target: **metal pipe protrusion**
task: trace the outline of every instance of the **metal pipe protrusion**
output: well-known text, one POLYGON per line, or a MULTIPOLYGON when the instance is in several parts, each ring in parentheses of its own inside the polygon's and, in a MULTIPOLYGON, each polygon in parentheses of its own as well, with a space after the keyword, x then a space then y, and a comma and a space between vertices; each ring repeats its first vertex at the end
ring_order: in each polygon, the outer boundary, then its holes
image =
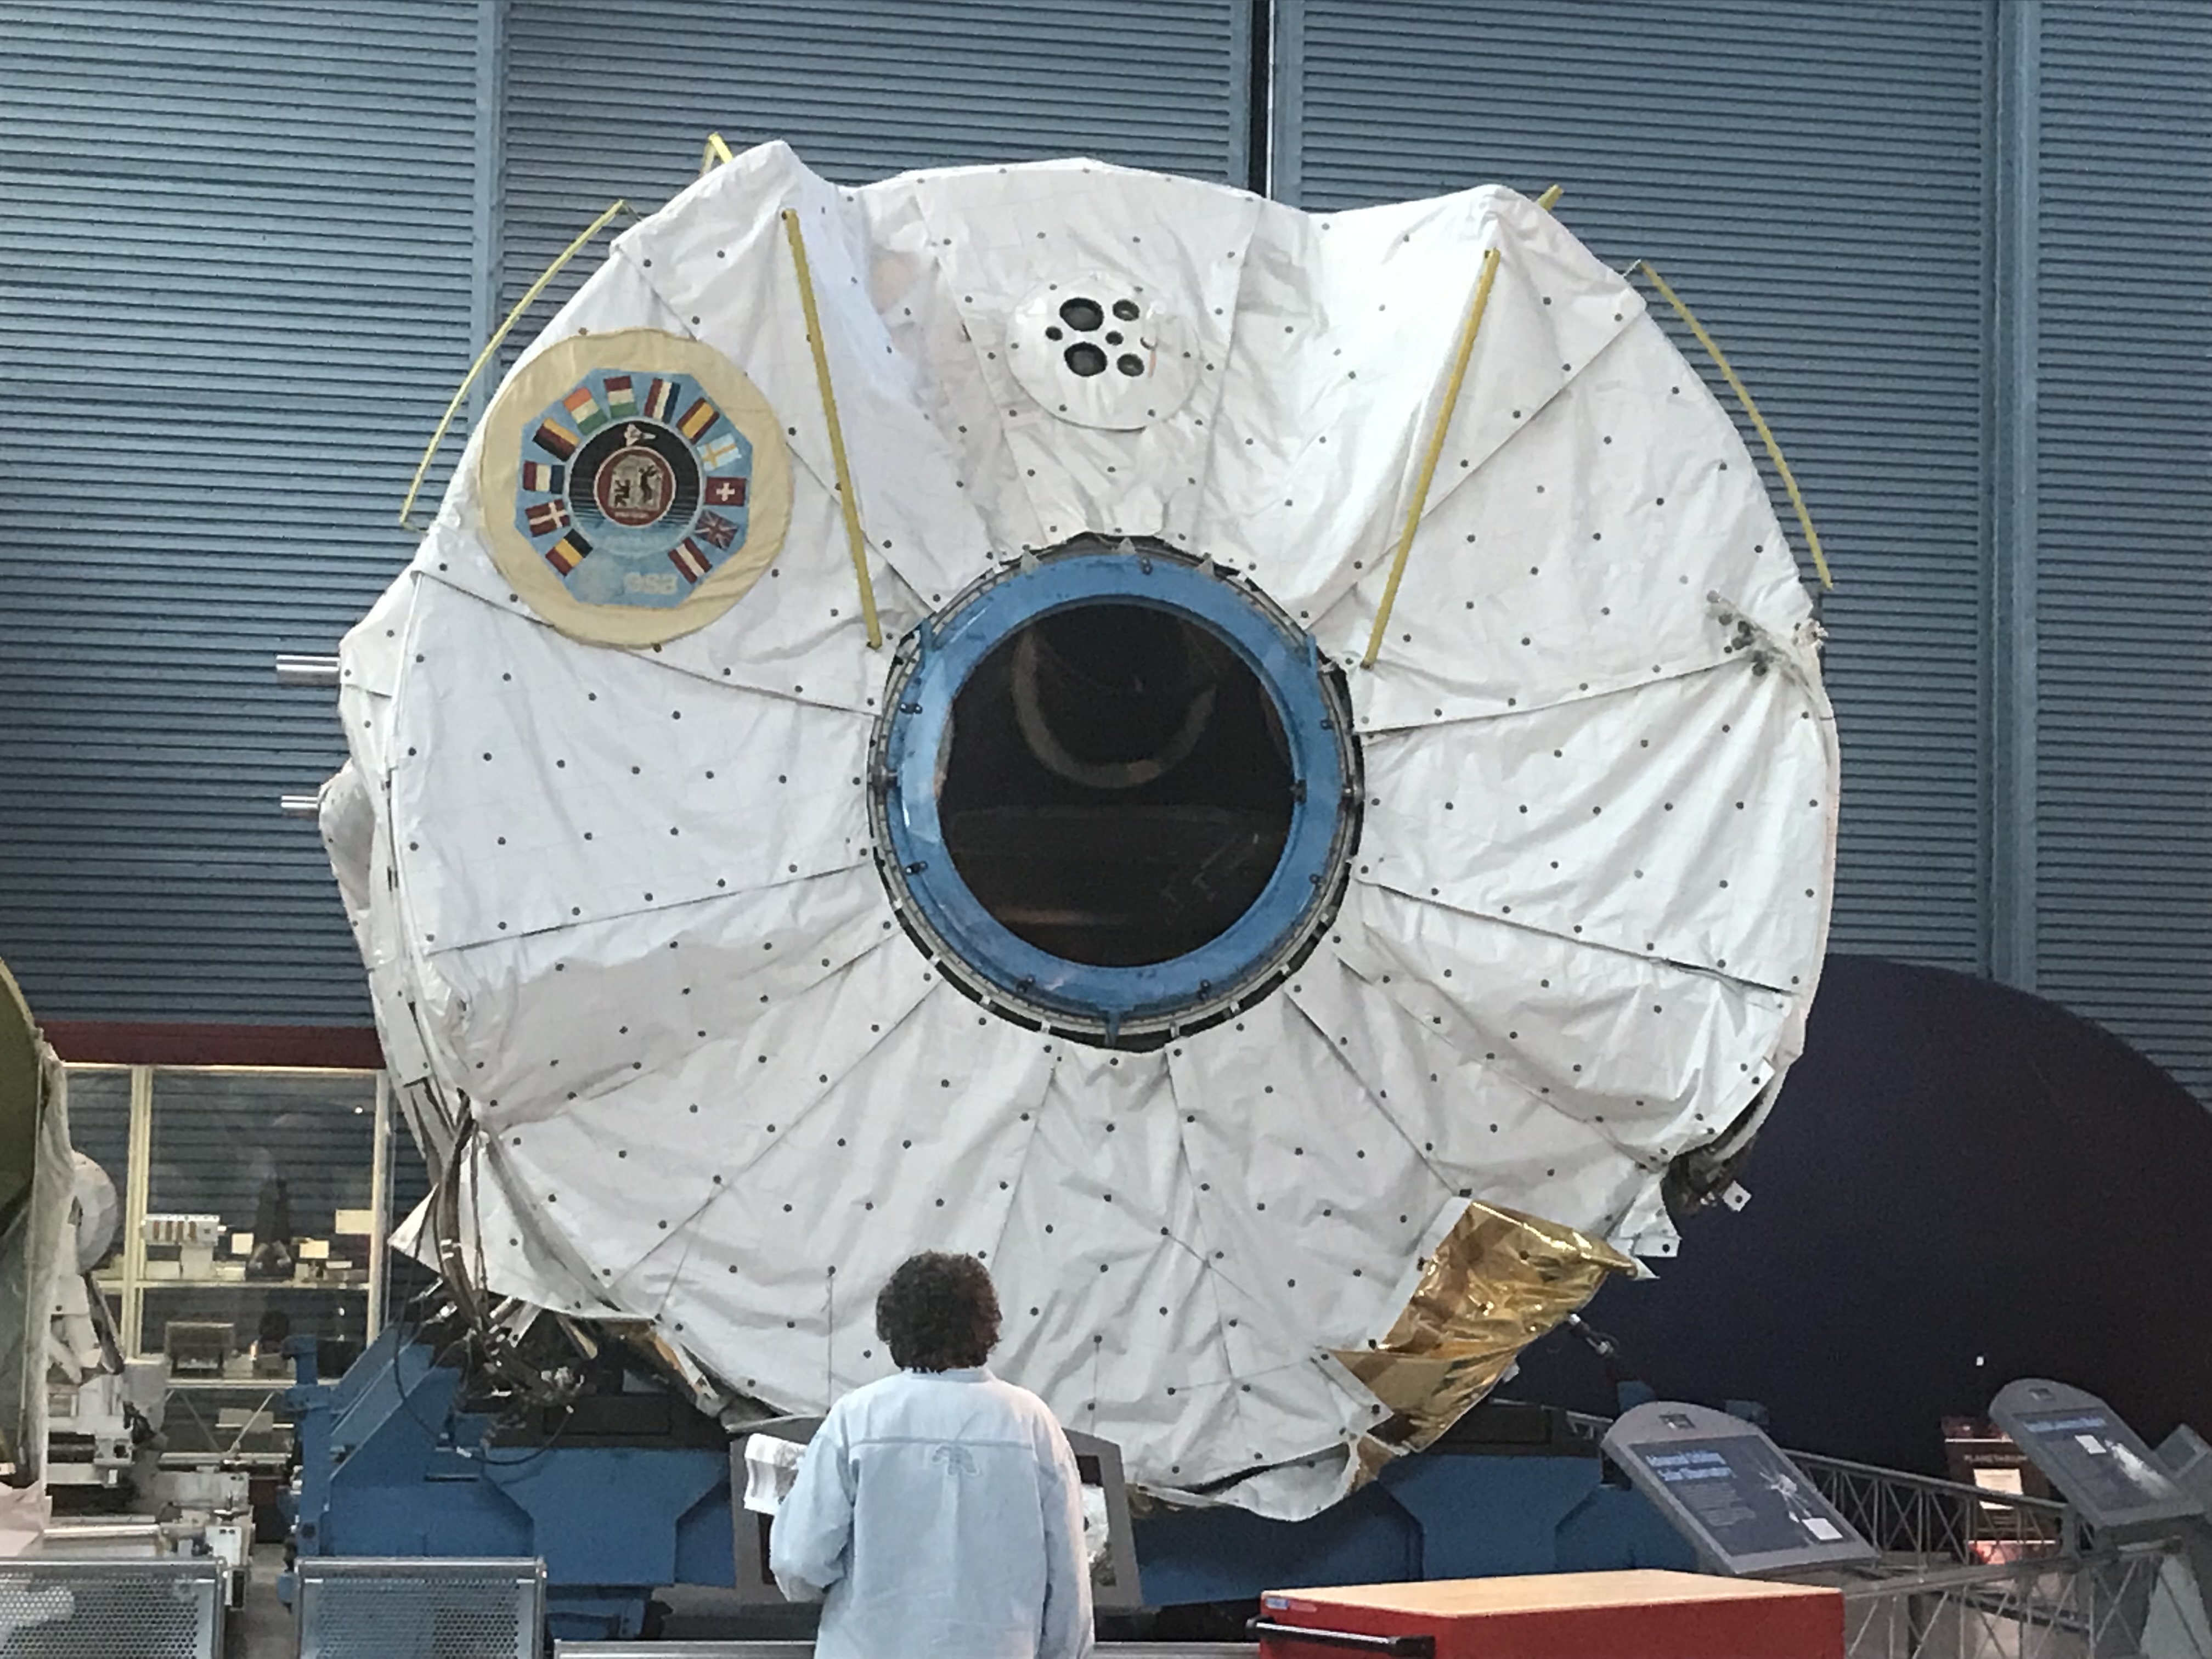
POLYGON ((287 686, 336 687, 340 681, 340 661, 336 655, 278 653, 275 659, 276 676, 279 684, 287 686))

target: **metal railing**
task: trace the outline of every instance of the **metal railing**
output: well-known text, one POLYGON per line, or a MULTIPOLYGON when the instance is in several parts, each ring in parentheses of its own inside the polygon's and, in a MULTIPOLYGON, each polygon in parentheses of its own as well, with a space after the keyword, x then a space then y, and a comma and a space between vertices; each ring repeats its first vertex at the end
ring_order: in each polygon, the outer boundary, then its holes
POLYGON ((1884 1573, 1942 1565, 1992 1565, 2055 1553, 2079 1553, 2082 1531, 2074 1510, 2064 1503, 1802 1453, 1790 1455, 1832 1505, 1884 1556, 1884 1573))
POLYGON ((2168 1581, 2167 1568, 2178 1557, 2164 1541, 2083 1557, 2063 1556, 1872 1581, 1844 1589, 1847 1659, 2132 1659, 2154 1650, 2166 1659, 2201 1658, 2204 1650, 2181 1608, 2181 1590, 2168 1581), (2170 1641, 2152 1645, 2144 1639, 2163 1599, 2170 1641))
POLYGON ((2101 1540, 2063 1503, 1796 1453, 1792 1460, 1881 1554, 1879 1564, 1843 1584, 1847 1659, 2212 1659, 2201 1597, 2180 1534, 2124 1544, 2101 1540))

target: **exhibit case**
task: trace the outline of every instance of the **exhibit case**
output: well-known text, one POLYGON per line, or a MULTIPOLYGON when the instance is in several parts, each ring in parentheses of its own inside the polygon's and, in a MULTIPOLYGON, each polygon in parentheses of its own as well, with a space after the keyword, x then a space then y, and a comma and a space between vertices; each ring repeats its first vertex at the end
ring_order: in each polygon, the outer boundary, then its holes
POLYGON ((294 1336, 317 1340, 325 1376, 339 1371, 381 1328, 390 1282, 384 1255, 393 1218, 420 1200, 425 1177, 410 1145, 394 1156, 389 1085, 380 1072, 319 1069, 76 1065, 69 1066, 71 1142, 106 1171, 121 1199, 122 1222, 107 1255, 94 1271, 128 1357, 167 1356, 171 1384, 165 1429, 172 1455, 282 1458, 289 1432, 278 1407, 291 1375, 283 1345, 294 1336))

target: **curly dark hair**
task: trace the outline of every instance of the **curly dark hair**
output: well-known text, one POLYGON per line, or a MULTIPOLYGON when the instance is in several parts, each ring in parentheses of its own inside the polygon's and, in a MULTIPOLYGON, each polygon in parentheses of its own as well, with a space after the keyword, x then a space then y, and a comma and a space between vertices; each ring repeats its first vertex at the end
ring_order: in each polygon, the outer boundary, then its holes
POLYGON ((931 1372, 982 1366, 999 1338, 1001 1316, 994 1286, 982 1262, 974 1256, 932 1251, 914 1255, 896 1269, 876 1299, 876 1328, 896 1364, 904 1369, 931 1372))

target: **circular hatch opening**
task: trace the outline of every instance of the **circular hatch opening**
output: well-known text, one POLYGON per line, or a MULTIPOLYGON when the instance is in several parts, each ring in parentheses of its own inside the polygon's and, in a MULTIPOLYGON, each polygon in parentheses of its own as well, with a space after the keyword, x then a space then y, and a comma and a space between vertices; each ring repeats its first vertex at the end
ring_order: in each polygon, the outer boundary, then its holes
POLYGON ((983 659, 956 696, 939 805, 945 848, 981 907, 1019 939, 1068 961, 1109 968, 1146 965, 1182 956, 1219 937, 1252 907, 1277 866, 1291 825, 1293 778, 1283 721, 1258 678, 1224 641, 1187 617, 1154 606, 1111 599, 1062 609, 1015 629, 983 659))
POLYGON ((1361 764, 1344 674, 1280 608, 1247 580, 1157 543, 1087 537, 990 572, 905 636, 889 675, 872 750, 869 805, 878 867, 902 926, 949 981, 1001 1017, 1104 1047, 1148 1048, 1224 1018, 1267 994, 1305 958, 1340 903, 1361 822, 1361 764))

